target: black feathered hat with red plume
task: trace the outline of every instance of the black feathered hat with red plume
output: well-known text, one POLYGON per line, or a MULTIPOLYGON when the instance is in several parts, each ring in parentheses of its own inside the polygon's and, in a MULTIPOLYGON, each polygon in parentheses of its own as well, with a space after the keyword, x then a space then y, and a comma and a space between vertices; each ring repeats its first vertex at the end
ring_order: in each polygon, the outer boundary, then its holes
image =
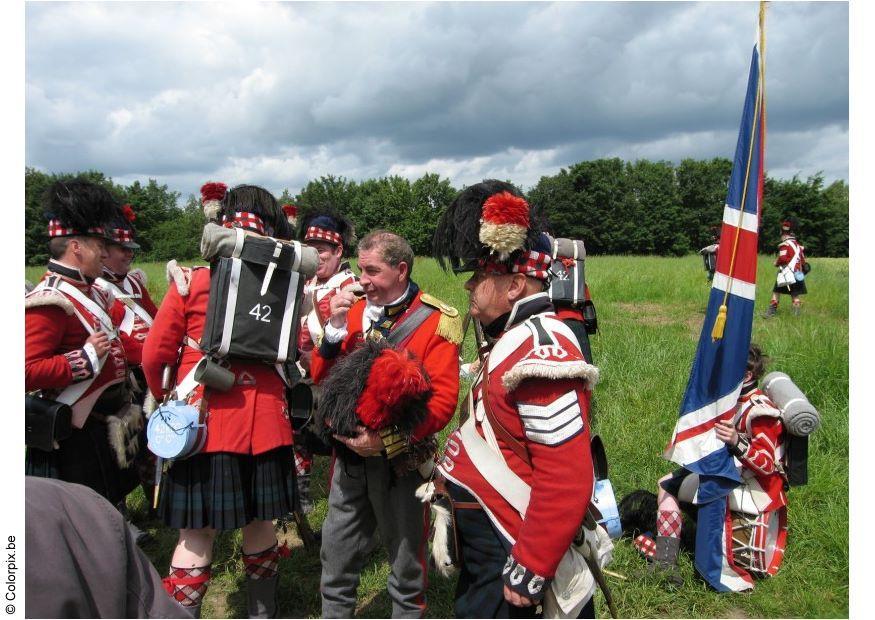
POLYGON ((542 232, 543 223, 518 189, 509 183, 491 179, 470 186, 461 191, 439 219, 432 243, 433 254, 443 268, 451 267, 455 272, 468 271, 484 268, 495 273, 521 273, 546 281, 550 263, 549 244, 542 232))
POLYGON ((396 349, 386 339, 376 340, 368 339, 362 346, 336 363, 322 385, 322 396, 316 418, 317 427, 327 440, 333 433, 350 438, 358 434, 356 428, 359 424, 376 431, 395 425, 402 433, 409 434, 427 418, 427 404, 432 395, 431 381, 420 360, 407 351, 396 349))

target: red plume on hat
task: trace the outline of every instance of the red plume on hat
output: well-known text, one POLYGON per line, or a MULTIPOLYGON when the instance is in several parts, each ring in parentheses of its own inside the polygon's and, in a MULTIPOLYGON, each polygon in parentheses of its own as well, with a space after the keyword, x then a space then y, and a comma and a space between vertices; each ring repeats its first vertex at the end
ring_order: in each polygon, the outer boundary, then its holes
POLYGON ((424 374, 422 364, 407 351, 388 348, 383 350, 374 361, 356 408, 356 413, 364 425, 371 429, 378 430, 392 424, 397 424, 401 416, 411 401, 417 400, 429 393, 430 387, 428 378, 424 374))
POLYGON ((131 205, 127 203, 121 206, 121 211, 123 215, 127 221, 132 222, 136 220, 136 215, 131 205))
POLYGON ((791 220, 787 219, 787 220, 782 221, 781 226, 782 230, 788 231, 792 229, 793 227, 793 223, 791 220))
POLYGON ((506 260, 512 252, 522 248, 526 239, 529 225, 529 206, 526 200, 507 191, 503 191, 489 197, 483 204, 482 218, 479 234, 480 241, 499 254, 499 260, 506 260))
POLYGON ((294 204, 288 203, 282 204, 282 210, 286 217, 290 225, 294 228, 297 223, 297 208, 294 204))
POLYGON ((225 196, 227 191, 226 184, 219 182, 207 182, 201 187, 202 207, 204 213, 208 220, 215 220, 218 216, 222 209, 221 203, 225 196))

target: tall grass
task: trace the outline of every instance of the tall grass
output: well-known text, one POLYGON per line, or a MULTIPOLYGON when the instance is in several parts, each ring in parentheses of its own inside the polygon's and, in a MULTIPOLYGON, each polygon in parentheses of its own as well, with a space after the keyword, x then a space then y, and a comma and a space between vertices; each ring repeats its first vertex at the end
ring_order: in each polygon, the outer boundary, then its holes
MULTIPOLYGON (((789 490, 789 540, 784 565, 775 577, 760 582, 750 595, 717 594, 696 578, 689 556, 680 559, 685 586, 670 594, 649 576, 627 540, 617 541, 612 571, 626 578, 608 577, 620 612, 624 617, 839 617, 849 615, 848 505, 849 466, 848 461, 848 259, 814 259, 801 317, 791 316, 789 298, 783 297, 777 317, 763 320, 775 273, 770 257, 760 257, 753 338, 771 358, 770 369, 787 372, 820 411, 824 424, 810 440, 809 485, 789 490)), ((593 427, 604 439, 610 462, 610 476, 619 497, 637 488, 655 489, 655 481, 674 467, 660 456, 670 438, 704 318, 708 287, 699 257, 674 258, 594 256, 587 263, 587 277, 598 311, 600 332, 591 338, 594 356, 603 378, 594 391, 593 427)), ((282 535, 293 547, 293 555, 282 563, 280 610, 285 617, 318 617, 319 555, 305 553, 293 530, 282 535)), ((244 617, 246 609, 239 532, 219 536, 213 582, 205 603, 205 615, 244 617)), ((388 567, 383 551, 376 552, 362 573, 359 616, 388 617, 392 609, 385 588, 388 567)), ((417 259, 413 276, 423 289, 465 311, 464 277, 443 273, 431 259, 417 259)), ((167 567, 176 534, 145 518, 145 503, 139 492, 128 501, 139 519, 157 539, 145 549, 162 573, 167 567)), ((429 617, 452 617, 453 582, 431 574, 429 589, 429 617)), ((314 490, 318 505, 310 523, 318 529, 326 510, 325 460, 317 460, 314 490)), ((167 289, 162 264, 143 265, 150 278, 149 289, 157 301, 167 289)), ((465 358, 471 360, 474 350, 470 335, 464 346, 465 358)), ((607 608, 598 594, 598 615, 607 618, 607 608)), ((39 280, 41 269, 27 269, 30 281, 39 280)))

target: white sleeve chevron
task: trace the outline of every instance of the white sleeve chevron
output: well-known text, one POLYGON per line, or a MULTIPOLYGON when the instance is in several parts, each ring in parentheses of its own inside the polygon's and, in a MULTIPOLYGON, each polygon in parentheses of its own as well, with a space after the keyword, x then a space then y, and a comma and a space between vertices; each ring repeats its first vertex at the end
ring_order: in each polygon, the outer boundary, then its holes
POLYGON ((569 391, 548 405, 538 405, 522 403, 518 404, 518 409, 527 438, 534 442, 549 445, 557 445, 563 443, 581 432, 584 427, 581 411, 576 391, 569 391))

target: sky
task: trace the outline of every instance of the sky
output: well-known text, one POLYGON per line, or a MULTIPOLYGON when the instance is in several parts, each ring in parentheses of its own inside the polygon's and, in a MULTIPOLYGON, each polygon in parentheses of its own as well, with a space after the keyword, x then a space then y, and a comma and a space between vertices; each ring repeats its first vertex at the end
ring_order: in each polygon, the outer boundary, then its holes
MULTIPOLYGON (((731 158, 735 147, 757 21, 757 2, 347 3, 30 3, 25 6, 25 165, 53 173, 98 169, 123 185, 152 178, 187 197, 208 180, 261 184, 277 194, 287 187, 294 195, 310 180, 331 174, 357 180, 397 174, 414 180, 427 172, 438 173, 458 187, 492 177, 508 179, 525 189, 579 161, 607 157, 660 160, 731 158)), ((767 174, 778 179, 822 173, 826 182, 849 179, 849 8, 845 2, 772 2, 766 17, 767 174)))

